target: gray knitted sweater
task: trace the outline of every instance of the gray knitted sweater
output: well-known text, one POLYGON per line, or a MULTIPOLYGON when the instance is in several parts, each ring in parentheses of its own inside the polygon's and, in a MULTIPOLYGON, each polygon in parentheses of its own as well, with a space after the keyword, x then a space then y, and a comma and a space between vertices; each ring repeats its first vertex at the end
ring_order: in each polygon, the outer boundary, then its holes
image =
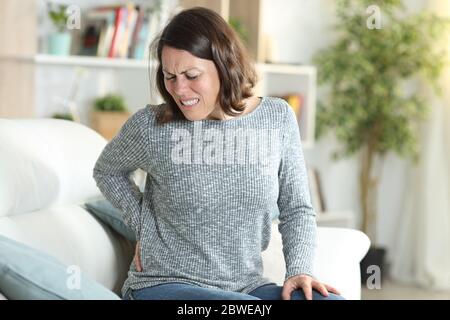
POLYGON ((280 222, 278 228, 282 236, 287 278, 297 274, 311 274, 316 232, 315 212, 311 205, 306 171, 297 122, 294 112, 284 100, 265 96, 258 107, 250 113, 230 120, 175 121, 162 125, 156 123, 155 114, 166 105, 149 105, 135 113, 103 150, 94 168, 94 178, 103 195, 122 212, 125 223, 133 229, 141 243, 140 253, 143 272, 137 272, 132 262, 122 293, 130 289, 138 289, 167 282, 184 282, 206 287, 247 293, 260 286, 272 282, 262 276, 263 270, 261 254, 269 245, 272 219, 277 213, 280 222), (135 184, 131 175, 138 167, 147 172, 144 194, 135 184))

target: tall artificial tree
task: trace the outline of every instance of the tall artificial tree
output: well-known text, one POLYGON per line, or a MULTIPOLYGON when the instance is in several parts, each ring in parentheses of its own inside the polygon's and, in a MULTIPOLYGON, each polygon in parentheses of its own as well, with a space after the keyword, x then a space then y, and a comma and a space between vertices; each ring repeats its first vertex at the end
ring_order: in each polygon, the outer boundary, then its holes
POLYGON ((438 92, 437 80, 446 62, 446 41, 441 41, 448 32, 449 21, 428 12, 407 15, 401 0, 338 0, 337 5, 337 40, 333 45, 319 52, 313 59, 318 68, 318 83, 324 85, 325 96, 319 101, 317 113, 317 138, 331 129, 342 147, 333 154, 335 159, 358 154, 360 163, 359 183, 360 187, 360 202, 362 213, 362 230, 375 241, 376 231, 376 193, 378 181, 373 172, 375 161, 381 161, 386 153, 393 151, 402 157, 417 160, 419 155, 418 124, 426 118, 429 107, 423 96, 417 91, 409 93, 404 88, 405 84, 417 80, 422 84, 428 84, 438 92))

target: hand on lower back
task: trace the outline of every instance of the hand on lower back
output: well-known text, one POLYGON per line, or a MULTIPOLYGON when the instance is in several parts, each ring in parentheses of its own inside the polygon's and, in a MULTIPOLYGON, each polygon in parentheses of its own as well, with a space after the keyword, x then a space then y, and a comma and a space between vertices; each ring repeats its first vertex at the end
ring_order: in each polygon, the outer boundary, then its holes
POLYGON ((142 268, 140 256, 140 243, 139 240, 136 244, 135 250, 134 261, 136 268, 137 271, 140 272, 142 271, 142 268))

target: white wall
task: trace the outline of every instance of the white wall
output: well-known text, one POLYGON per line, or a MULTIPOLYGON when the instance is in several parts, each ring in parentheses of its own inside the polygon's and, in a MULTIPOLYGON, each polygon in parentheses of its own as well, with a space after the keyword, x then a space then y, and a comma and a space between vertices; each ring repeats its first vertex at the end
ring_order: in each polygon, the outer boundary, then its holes
POLYGON ((265 32, 273 38, 278 58, 277 62, 284 63, 309 64, 314 53, 318 50, 327 46, 334 37, 333 33, 330 31, 335 20, 334 12, 335 8, 335 0, 265 0, 262 11, 263 28, 265 32))
MULTIPOLYGON (((313 56, 316 52, 332 43, 335 36, 333 29, 335 4, 335 0, 266 0, 264 12, 264 27, 267 33, 271 34, 277 40, 279 62, 310 64, 313 56)), ((359 165, 356 157, 335 162, 330 159, 331 152, 339 146, 331 134, 316 143, 313 149, 305 150, 305 156, 308 163, 318 168, 322 179, 326 204, 330 210, 345 210, 349 209, 356 212, 358 224, 360 217, 358 175, 359 171, 359 165)), ((382 178, 379 189, 378 206, 379 218, 377 226, 377 236, 378 244, 388 247, 388 261, 392 258, 393 247, 396 240, 396 229, 401 221, 399 221, 399 213, 402 209, 402 200, 408 189, 406 182, 406 162, 394 155, 390 154, 386 158, 382 169, 382 178)), ((404 0, 408 12, 417 12, 424 8, 427 0, 404 0)), ((318 95, 320 100, 320 89, 318 95)))

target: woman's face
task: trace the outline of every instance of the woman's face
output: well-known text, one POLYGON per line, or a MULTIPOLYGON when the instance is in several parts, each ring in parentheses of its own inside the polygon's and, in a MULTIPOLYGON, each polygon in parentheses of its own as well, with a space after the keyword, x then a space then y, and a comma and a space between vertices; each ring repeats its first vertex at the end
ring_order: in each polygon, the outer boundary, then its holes
POLYGON ((193 121, 207 119, 220 119, 221 110, 218 101, 218 96, 220 88, 220 82, 217 69, 213 61, 199 58, 186 51, 164 46, 162 52, 162 65, 165 87, 187 119, 193 121))

